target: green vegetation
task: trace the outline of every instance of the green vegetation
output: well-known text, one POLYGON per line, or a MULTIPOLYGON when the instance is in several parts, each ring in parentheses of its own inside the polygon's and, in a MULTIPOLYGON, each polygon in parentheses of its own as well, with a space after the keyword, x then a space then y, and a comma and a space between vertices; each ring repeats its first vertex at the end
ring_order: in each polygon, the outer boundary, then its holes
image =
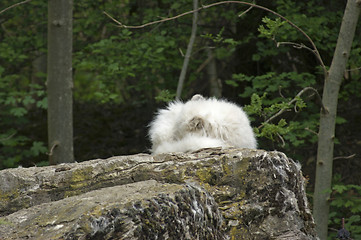
MULTIPOLYGON (((331 211, 329 217, 329 225, 333 227, 339 226, 337 230, 341 228, 340 226, 342 226, 341 219, 345 217, 345 227, 352 235, 353 239, 357 239, 361 238, 361 229, 360 225, 361 219, 361 186, 353 184, 345 184, 341 182, 341 175, 338 174, 334 176, 334 181, 331 196, 332 199, 331 204, 331 211)), ((334 230, 331 234, 331 240, 335 238, 337 233, 334 230)))
MULTIPOLYGON (((192 15, 138 29, 122 28, 102 12, 104 11, 126 26, 136 26, 166 17, 172 17, 192 9, 192 2, 184 0, 136 1, 122 1, 80 0, 74 2, 73 62, 74 76, 74 143, 75 159, 79 161, 122 154, 130 154, 147 151, 149 144, 146 140, 146 126, 152 118, 154 111, 165 102, 174 99, 179 76, 191 31, 192 15)), ((187 99, 196 93, 210 96, 209 75, 206 65, 210 60, 206 49, 211 49, 216 63, 218 76, 224 97, 243 106, 249 114, 259 139, 260 147, 269 150, 276 149, 301 162, 304 173, 311 179, 308 188, 313 191, 316 147, 321 105, 318 94, 322 94, 324 77, 320 62, 310 50, 311 46, 307 38, 283 20, 272 14, 255 8, 242 15, 249 7, 239 4, 227 4, 199 11, 198 33, 193 49, 183 91, 182 98, 187 99)), ((21 166, 46 165, 48 158, 46 120, 47 99, 45 93, 46 85, 47 1, 33 0, 0 14, 0 169, 21 166)), ((360 161, 361 81, 361 35, 358 27, 340 93, 335 144, 335 156, 357 156, 335 161, 334 170, 338 177, 333 185, 330 220, 330 228, 339 229, 342 216, 346 221, 346 226, 355 240, 361 233, 360 206, 359 202, 361 181, 359 177, 360 161)), ((256 2, 284 16, 308 34, 315 43, 326 67, 330 65, 338 35, 345 3, 335 0, 324 2, 314 0, 308 1, 277 0, 256 2)), ((1 10, 17 2, 12 0, 2 0, 1 10)))

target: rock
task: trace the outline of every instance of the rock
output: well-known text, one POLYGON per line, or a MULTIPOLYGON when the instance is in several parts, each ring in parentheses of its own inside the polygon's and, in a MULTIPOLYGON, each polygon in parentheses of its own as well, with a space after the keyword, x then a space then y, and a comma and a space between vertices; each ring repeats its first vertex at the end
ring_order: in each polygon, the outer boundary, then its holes
POLYGON ((86 162, 44 167, 9 169, 0 171, 0 214, 0 239, 161 239, 317 239, 312 216, 306 198, 302 173, 299 166, 281 152, 268 152, 261 150, 239 149, 204 149, 193 153, 162 154, 153 156, 145 154, 115 157, 103 160, 92 160, 86 162))
POLYGON ((147 239, 195 239, 225 239, 221 229, 222 217, 213 198, 203 190, 197 186, 160 183, 154 180, 149 180, 92 191, 81 195, 39 205, 13 213, 4 218, 0 233, 4 239, 13 239, 15 235, 17 239, 145 239, 142 237, 147 235, 147 239))

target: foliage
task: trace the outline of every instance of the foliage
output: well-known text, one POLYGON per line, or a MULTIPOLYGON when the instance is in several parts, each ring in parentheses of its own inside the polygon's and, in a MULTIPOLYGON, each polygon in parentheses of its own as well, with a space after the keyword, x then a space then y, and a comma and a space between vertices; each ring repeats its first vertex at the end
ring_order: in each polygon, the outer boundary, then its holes
POLYGON ((177 94, 173 93, 172 93, 168 90, 163 90, 158 94, 159 95, 155 97, 155 100, 158 102, 169 102, 174 100, 175 99, 175 95, 177 94))
POLYGON ((274 72, 270 72, 263 75, 257 76, 247 76, 243 74, 234 74, 232 79, 225 82, 230 85, 237 87, 242 84, 250 82, 252 84, 244 88, 244 92, 238 96, 245 98, 251 98, 251 103, 244 108, 251 118, 261 120, 261 125, 255 129, 258 137, 270 139, 274 142, 279 142, 279 146, 288 149, 292 146, 297 147, 304 145, 314 144, 317 139, 314 133, 317 131, 318 121, 318 112, 317 105, 313 102, 315 98, 305 101, 300 97, 293 98, 297 95, 296 90, 300 91, 308 86, 312 86, 315 82, 315 76, 308 73, 302 73, 300 74, 293 72, 277 74, 274 72), (287 112, 288 116, 284 114, 275 119, 276 123, 268 122, 270 118, 280 112, 287 112), (305 113, 309 116, 307 121, 300 121, 305 113), (301 112, 307 107, 308 112, 314 111, 313 114, 301 112), (290 115, 291 110, 295 113, 290 115), (283 95, 291 96, 287 98, 283 95), (257 93, 263 93, 261 96, 257 93))
MULTIPOLYGON (((329 224, 330 228, 339 230, 342 226, 341 222, 342 218, 345 218, 345 228, 350 232, 353 239, 361 239, 361 186, 352 184, 345 184, 341 182, 341 175, 337 173, 334 177, 334 182, 332 188, 330 213, 329 218, 329 224)), ((327 239, 335 239, 337 232, 333 231, 327 239)))
MULTIPOLYGON (((173 100, 177 82, 191 30, 192 15, 140 29, 122 29, 103 13, 103 10, 127 26, 143 24, 164 17, 171 17, 193 8, 190 0, 126 1, 74 0, 74 90, 75 108, 75 138, 80 154, 77 160, 146 151, 146 125, 159 102, 173 100)), ((211 48, 216 60, 218 77, 223 85, 223 96, 244 106, 251 119, 261 147, 265 149, 280 149, 301 162, 306 174, 312 176, 314 165, 310 159, 315 155, 316 132, 318 128, 320 104, 315 92, 307 92, 297 96, 305 88, 312 87, 321 94, 324 77, 317 59, 306 47, 310 47, 308 40, 293 27, 269 13, 254 8, 239 18, 237 14, 246 10, 245 6, 229 4, 203 10, 199 14, 198 36, 195 43, 182 97, 186 99, 195 93, 207 95, 209 87, 205 67, 208 57, 206 48, 211 48), (295 43, 305 48, 296 48, 290 43, 295 43)), ((47 107, 45 92, 46 75, 35 65, 46 53, 47 2, 39 0, 34 0, 0 14, 0 168, 40 165, 47 165, 46 128, 45 111, 47 107)), ((345 2, 332 0, 325 3, 316 0, 306 1, 278 0, 260 3, 284 16, 306 32, 314 41, 326 65, 330 63, 337 38, 345 2)), ((341 130, 354 132, 358 129, 361 92, 360 69, 361 35, 357 32, 340 94, 337 124, 342 127, 335 139, 337 151, 343 153, 349 151, 348 146, 357 146, 356 140, 349 140, 341 130)), ((346 227, 355 239, 360 238, 360 185, 343 183, 346 179, 336 178, 332 192, 330 223, 332 228, 339 229, 342 216, 346 218, 346 227)), ((2 0, 3 6, 10 6, 16 2, 10 0, 2 0)), ((350 175, 348 182, 357 181, 350 175)), ((348 172, 358 171, 356 167, 348 172)))
POLYGON ((14 167, 20 164, 21 165, 23 160, 32 157, 37 157, 47 152, 47 149, 42 141, 38 141, 22 134, 22 132, 30 123, 27 117, 28 113, 34 108, 47 109, 47 103, 44 90, 40 85, 30 84, 28 91, 17 90, 14 85, 13 91, 9 92, 9 86, 12 86, 11 82, 18 77, 13 75, 11 79, 9 76, 1 78, 0 87, 0 92, 1 120, 1 129, 3 129, 0 133, 1 159, 0 164, 0 168, 5 168, 14 167))
POLYGON ((140 100, 152 97, 152 91, 144 91, 149 90, 157 86, 163 88, 172 88, 176 83, 176 79, 172 79, 172 70, 179 68, 180 61, 167 61, 168 58, 174 58, 178 53, 176 47, 176 41, 168 39, 166 30, 159 33, 144 34, 141 39, 137 39, 129 30, 125 29, 118 34, 89 45, 81 51, 77 52, 74 64, 76 69, 75 80, 75 97, 81 100, 88 101, 93 100, 101 102, 115 101, 116 102, 124 102, 135 98, 140 100), (174 81, 164 81, 165 78, 174 81))
MULTIPOLYGON (((278 141, 278 147, 284 147, 288 153, 293 152, 291 156, 301 159, 303 154, 296 149, 304 151, 305 147, 313 145, 317 139, 316 133, 318 127, 320 103, 314 93, 304 94, 290 104, 291 99, 295 97, 298 92, 307 87, 312 87, 321 93, 324 78, 315 57, 307 48, 310 44, 306 38, 290 25, 271 14, 268 14, 262 18, 262 24, 257 28, 259 32, 258 39, 254 39, 258 50, 253 53, 251 60, 257 63, 257 75, 241 73, 233 73, 232 77, 225 81, 227 85, 240 90, 239 98, 251 99, 251 103, 244 108, 258 124, 256 131, 259 137, 265 137, 272 140, 273 144, 278 141), (264 122, 279 112, 283 113, 269 122, 264 122), (261 38, 266 38, 265 42, 261 38)), ((342 15, 342 11, 334 11, 326 16, 320 13, 329 11, 328 8, 335 9, 337 5, 334 1, 328 6, 318 4, 314 1, 302 2, 297 2, 285 0, 278 0, 276 11, 290 20, 306 32, 316 43, 322 56, 326 62, 330 61, 332 56, 328 53, 333 52, 339 30, 330 26, 340 22, 342 15), (319 31, 321 25, 323 31, 319 31)), ((341 91, 341 96, 344 100, 359 94, 357 88, 360 84, 350 79, 359 79, 359 71, 350 71, 350 78, 346 79, 345 86, 341 91)), ((347 123, 346 118, 338 117, 337 125, 347 123)), ((354 44, 353 53, 359 52, 360 44, 354 44)), ((359 57, 350 57, 350 63, 360 61, 359 57)), ((336 143, 340 142, 336 139, 336 143)))
MULTIPOLYGON (((296 95, 306 87, 312 87, 322 93, 323 77, 315 57, 309 50, 294 48, 281 42, 292 42, 309 46, 307 39, 288 24, 269 13, 254 8, 240 18, 236 15, 246 10, 246 6, 227 4, 202 10, 199 15, 198 37, 195 42, 183 95, 184 100, 197 92, 207 95, 209 89, 207 75, 204 65, 208 57, 206 48, 211 48, 215 54, 218 77, 223 85, 223 96, 245 106, 245 110, 249 113, 258 136, 261 147, 267 149, 280 149, 303 163, 314 154, 320 106, 316 96, 311 92, 304 93, 293 101, 296 95), (267 120, 281 111, 280 115, 268 121, 267 120)), ((191 30, 192 15, 140 29, 122 29, 102 12, 105 11, 123 24, 130 26, 157 20, 161 17, 170 17, 192 9, 192 2, 187 0, 175 1, 168 0, 154 1, 119 1, 82 0, 74 2, 74 98, 76 103, 97 107, 94 114, 84 114, 79 117, 85 128, 88 122, 97 122, 100 128, 83 129, 82 134, 89 132, 89 142, 83 142, 84 136, 76 136, 75 139, 82 139, 83 147, 88 152, 92 150, 91 145, 106 120, 97 118, 110 118, 111 111, 103 106, 128 106, 129 111, 140 111, 139 106, 155 107, 159 101, 168 101, 173 99, 186 48, 191 30)), ((39 124, 43 120, 46 107, 46 98, 44 94, 46 76, 34 68, 34 62, 46 54, 47 1, 34 0, 1 14, 0 49, 0 114, 1 168, 21 165, 28 166, 46 162, 46 127, 39 124)), ((344 5, 341 1, 330 1, 325 4, 315 0, 304 1, 278 0, 261 3, 286 17, 306 32, 315 41, 326 65, 330 63, 337 38, 344 5)), ((340 94, 340 109, 344 109, 348 101, 355 103, 355 97, 361 97, 360 70, 361 35, 357 34, 350 58, 349 67, 340 94)), ((341 126, 349 123, 351 119, 341 115, 337 122, 341 126)), ((132 130, 145 137, 146 133, 141 134, 133 125, 126 130, 116 130, 121 133, 132 130)), ((3 0, 4 7, 15 3, 10 0, 3 0)), ((79 159, 84 159, 94 155, 87 153, 79 159)), ((144 151, 148 146, 139 146, 138 151, 144 151)), ((114 127, 109 131, 115 132, 114 127)))
POLYGON ((264 37, 272 39, 275 39, 276 36, 280 27, 286 23, 285 21, 281 21, 281 19, 280 18, 276 18, 276 20, 271 20, 270 18, 266 17, 265 16, 262 20, 262 22, 266 25, 260 25, 260 28, 259 26, 258 30, 260 33, 259 37, 264 37))
MULTIPOLYGON (((6 12, 1 15, 0 48, 0 169, 10 167, 15 167, 19 165, 29 165, 25 163, 30 159, 35 158, 42 160, 46 159, 46 155, 47 149, 43 140, 28 128, 37 130, 36 123, 32 122, 30 115, 36 111, 44 111, 47 107, 47 99, 45 95, 44 83, 45 75, 36 69, 32 63, 43 55, 46 45, 44 31, 46 28, 46 4, 39 0, 35 0, 6 12)), ((3 0, 1 6, 9 6, 15 3, 13 1, 3 0)))
POLYGON ((221 60, 226 59, 233 55, 237 48, 241 43, 241 42, 236 40, 232 38, 227 37, 224 33, 225 29, 223 26, 217 34, 208 33, 200 36, 203 38, 209 41, 208 45, 209 44, 211 48, 215 48, 215 52, 216 58, 221 60))
MULTIPOLYGON (((176 23, 166 23, 162 27, 158 26, 142 31, 121 30, 101 11, 105 10, 113 16, 121 20, 126 19, 128 25, 137 24, 157 19, 160 15, 175 14, 186 9, 190 6, 186 0, 176 2, 164 0, 157 3, 149 2, 142 4, 138 1, 113 1, 109 2, 83 0, 74 2, 74 57, 73 61, 74 77, 74 97, 76 102, 108 104, 113 103, 135 105, 154 101, 154 97, 168 89, 175 89, 182 60, 180 49, 187 45, 187 18, 176 23)), ((0 144, 1 148, 0 157, 0 168, 15 167, 19 165, 30 166, 37 164, 46 164, 46 127, 43 123, 44 111, 47 107, 44 93, 46 76, 36 64, 39 59, 46 57, 47 2, 34 0, 28 3, 8 10, 1 15, 0 50, 0 89, 1 93, 0 106, 0 144)), ((3 0, 3 6, 9 6, 15 3, 10 0, 3 0)), ((196 76, 189 76, 191 80, 196 76)))

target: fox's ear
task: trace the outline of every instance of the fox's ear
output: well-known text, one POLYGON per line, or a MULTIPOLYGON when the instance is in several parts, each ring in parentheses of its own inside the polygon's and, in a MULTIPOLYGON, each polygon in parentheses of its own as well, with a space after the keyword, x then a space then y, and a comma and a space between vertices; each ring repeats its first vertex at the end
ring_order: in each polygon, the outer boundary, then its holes
POLYGON ((204 97, 202 96, 203 95, 198 94, 194 95, 191 99, 191 101, 205 100, 204 99, 204 97))
POLYGON ((203 119, 199 117, 193 117, 188 123, 188 128, 190 132, 194 132, 199 130, 203 128, 204 128, 205 123, 203 119))

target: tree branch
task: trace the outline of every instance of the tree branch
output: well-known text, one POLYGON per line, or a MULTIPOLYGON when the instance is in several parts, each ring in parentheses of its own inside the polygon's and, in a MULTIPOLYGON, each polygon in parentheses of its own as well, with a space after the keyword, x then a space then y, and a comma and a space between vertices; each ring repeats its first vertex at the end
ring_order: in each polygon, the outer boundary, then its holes
MULTIPOLYGON (((326 67, 323 62, 322 58, 315 44, 311 38, 300 28, 295 24, 280 14, 272 10, 262 6, 252 3, 240 1, 220 1, 222 2, 218 2, 206 5, 202 5, 202 6, 196 9, 191 10, 175 16, 174 17, 164 18, 163 19, 151 22, 136 26, 127 26, 116 20, 107 13, 103 12, 121 27, 126 28, 130 28, 137 29, 147 27, 147 26, 168 21, 173 20, 198 11, 209 8, 225 4, 239 4, 246 5, 266 11, 271 13, 277 16, 285 21, 293 27, 303 35, 305 36, 312 46, 313 50, 312 50, 317 57, 324 72, 325 76, 327 75, 327 71, 326 67)), ((249 11, 251 9, 249 9, 245 11, 249 11)))
POLYGON ((121 27, 128 28, 120 22, 114 18, 109 14, 107 12, 103 11, 104 14, 112 20, 120 26, 118 27, 121 27))
POLYGON ((208 56, 208 58, 197 68, 196 73, 198 73, 202 71, 214 58, 214 55, 210 55, 212 56, 208 56))
POLYGON ((277 135, 282 142, 282 145, 280 146, 284 147, 285 146, 285 142, 282 136, 278 133, 277 134, 277 135))
POLYGON ((26 0, 21 2, 20 2, 12 5, 0 11, 0 15, 6 11, 7 11, 13 8, 26 3, 32 1, 30 0, 26 0))
MULTIPOLYGON (((247 13, 254 8, 252 7, 254 6, 250 6, 249 8, 237 16, 240 17, 241 17, 247 13)), ((255 4, 255 1, 254 1, 251 3, 255 4)))
POLYGON ((51 147, 50 151, 47 153, 46 153, 48 156, 52 156, 55 148, 61 143, 59 141, 55 141, 51 147))
MULTIPOLYGON (((185 55, 183 64, 179 78, 178 83, 176 95, 176 100, 179 100, 181 96, 182 88, 183 90, 183 85, 185 78, 192 50, 196 35, 197 30, 198 12, 199 11, 194 11, 193 18, 191 35, 187 48, 186 55, 185 55)), ((194 9, 198 9, 198 0, 193 0, 193 7, 194 9)))
POLYGON ((334 157, 333 160, 346 159, 350 159, 356 156, 356 154, 351 154, 353 155, 345 156, 334 157))
MULTIPOLYGON (((312 91, 317 94, 316 95, 320 104, 321 104, 322 111, 327 112, 327 110, 322 103, 321 97, 316 89, 315 89, 311 87, 307 87, 303 89, 302 89, 293 99, 286 104, 290 105, 293 104, 297 99, 298 98, 303 94, 308 91, 312 91)), ((265 124, 271 121, 283 113, 288 109, 284 108, 280 110, 278 112, 272 116, 259 126, 258 129, 262 128, 265 124)))
POLYGON ((361 70, 361 67, 357 67, 359 68, 347 69, 346 72, 349 72, 361 70))
MULTIPOLYGON (((323 60, 319 59, 319 55, 311 48, 308 47, 302 43, 300 44, 301 43, 287 42, 279 42, 275 41, 276 43, 277 48, 281 46, 279 45, 290 45, 297 49, 305 49, 313 53, 316 57, 317 58, 318 58, 320 62, 323 60)), ((322 67, 324 67, 323 65, 322 67)))
POLYGON ((318 133, 308 128, 303 129, 305 130, 317 136, 318 136, 318 133))
POLYGON ((2 138, 1 137, 0 142, 6 141, 10 139, 14 136, 16 135, 16 133, 12 133, 14 134, 11 134, 8 136, 4 138, 2 138))

